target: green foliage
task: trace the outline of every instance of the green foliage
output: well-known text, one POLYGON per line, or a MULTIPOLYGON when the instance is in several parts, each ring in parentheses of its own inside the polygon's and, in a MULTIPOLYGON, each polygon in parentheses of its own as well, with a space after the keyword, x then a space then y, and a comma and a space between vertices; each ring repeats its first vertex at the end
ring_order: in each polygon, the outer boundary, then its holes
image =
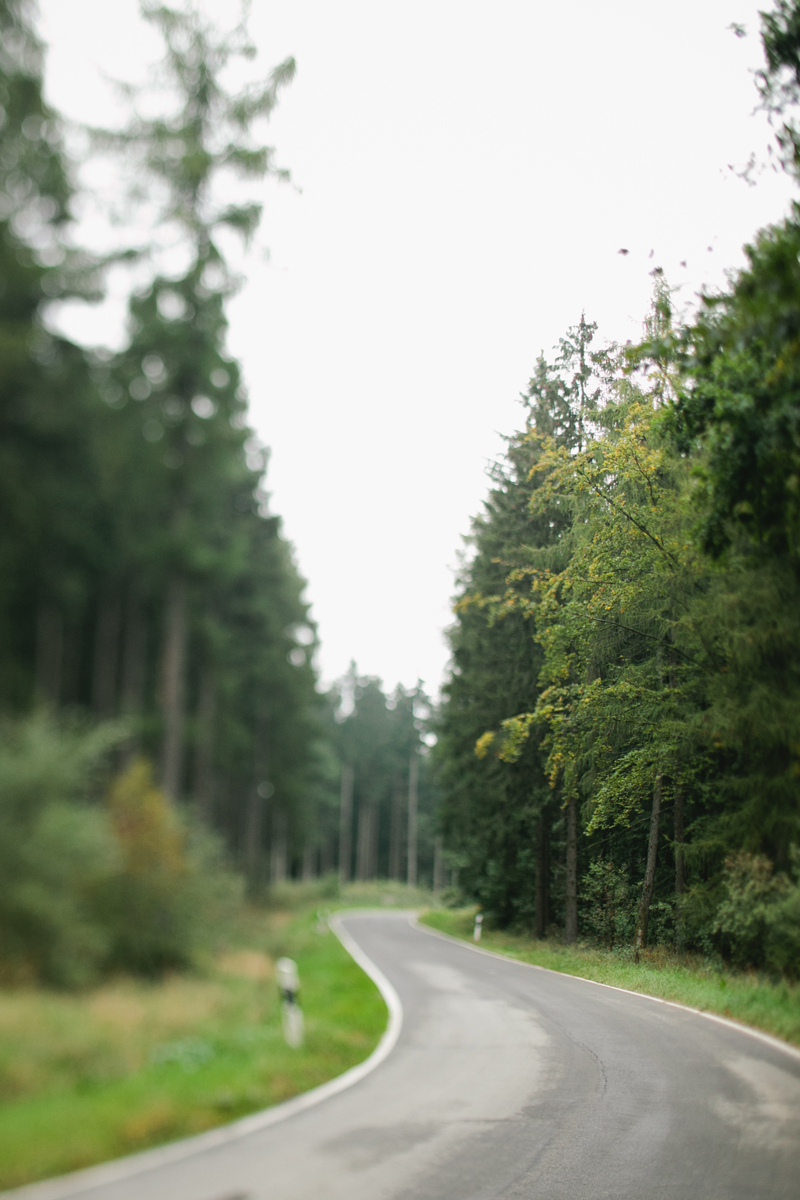
POLYGON ((137 241, 149 221, 154 245, 135 248, 140 277, 129 307, 129 344, 119 353, 87 352, 46 332, 47 306, 54 297, 93 294, 98 275, 87 255, 70 249, 64 233, 70 217, 72 167, 62 149, 59 118, 42 100, 42 52, 32 27, 32 5, 1 1, 0 98, 4 148, 0 170, 0 669, 0 711, 20 715, 40 703, 105 719, 124 716, 136 748, 158 764, 160 780, 173 801, 186 800, 220 833, 256 888, 264 882, 272 832, 281 818, 288 827, 288 869, 298 866, 318 795, 330 793, 329 762, 313 663, 316 636, 292 552, 262 488, 268 454, 247 424, 247 394, 238 365, 227 352, 225 306, 238 285, 219 244, 222 229, 235 229, 248 241, 261 210, 245 200, 232 206, 218 199, 220 179, 286 178, 257 135, 294 71, 291 59, 277 67, 263 84, 230 94, 222 81, 236 60, 254 56, 243 24, 224 35, 194 12, 150 5, 146 14, 164 39, 165 55, 151 83, 164 110, 128 88, 132 116, 124 130, 95 134, 95 154, 118 155, 130 182, 137 241), (183 253, 184 269, 164 274, 158 256, 163 236, 183 253), (151 282, 141 286, 141 268, 152 263, 151 282))
POLYGON ((170 976, 160 982, 118 979, 81 994, 62 994, 30 989, 0 993, 0 1188, 12 1187, 87 1166, 220 1125, 285 1100, 337 1076, 369 1056, 386 1025, 386 1009, 378 990, 326 928, 318 932, 315 910, 305 905, 291 916, 249 909, 228 927, 214 960, 192 976, 170 976), (304 1047, 295 1050, 285 1044, 273 964, 284 953, 299 962, 306 1029, 304 1047))
POLYGON ((800 135, 794 118, 786 112, 795 107, 800 99, 800 10, 794 0, 777 0, 774 11, 762 14, 762 39, 767 67, 758 73, 757 80, 763 106, 774 123, 776 117, 781 123, 777 136, 784 166, 797 176, 800 165, 800 135))
MULTIPOLYGON (((792 556, 793 391, 787 384, 780 407, 766 405, 753 427, 737 427, 730 416, 685 435, 708 392, 705 359, 683 352, 706 339, 712 320, 704 313, 689 331, 671 330, 668 289, 658 276, 645 345, 633 354, 611 347, 601 356, 577 356, 575 378, 583 378, 582 360, 597 363, 591 409, 581 389, 558 386, 567 338, 553 366, 538 362, 537 409, 516 439, 530 454, 527 473, 517 477, 521 518, 500 553, 485 554, 480 541, 456 609, 453 680, 447 690, 441 760, 453 848, 463 848, 476 810, 493 815, 498 848, 490 860, 486 835, 460 882, 503 924, 530 922, 530 894, 536 889, 540 933, 566 903, 557 855, 566 844, 562 805, 538 803, 539 820, 521 824, 547 783, 550 794, 579 807, 580 922, 601 941, 612 939, 613 880, 604 881, 609 861, 629 879, 630 901, 623 925, 630 932, 638 896, 650 918, 650 936, 749 962, 793 973, 792 899, 774 910, 775 936, 763 913, 748 934, 740 914, 757 903, 754 890, 738 888, 738 911, 724 878, 725 860, 742 853, 760 855, 787 879, 787 847, 800 836, 797 796, 800 695, 800 646, 797 641, 800 582, 792 556), (481 729, 458 698, 469 622, 488 648, 481 662, 481 729), (516 638, 513 621, 526 625, 527 654, 538 647, 538 666, 515 705, 506 662, 516 638), (728 494, 760 489, 747 518, 738 509, 716 519, 728 494), (475 750, 471 763, 455 756, 459 736, 475 750), (506 803, 513 771, 523 786, 516 804, 506 803), (477 784, 474 810, 456 770, 477 784), (482 699, 496 690, 503 698, 493 714, 482 699), (730 914, 718 924, 726 886, 730 914), (724 544, 709 537, 711 525, 725 532, 724 544), (731 429, 750 459, 734 453, 731 429), (651 881, 644 887, 646 861, 656 864, 651 881), (486 571, 495 571, 492 592, 482 582, 486 571), (505 864, 524 863, 522 878, 505 864), (657 792, 656 820, 649 816, 657 792)), ((766 268, 758 286, 764 291, 762 345, 772 347, 746 386, 740 378, 736 412, 752 411, 756 384, 774 392, 786 364, 781 357, 780 304, 767 321, 772 275, 766 268)), ((504 514, 492 495, 486 521, 494 537, 507 535, 504 514)), ((754 292, 753 276, 742 276, 731 291, 726 313, 754 292)), ((715 371, 738 370, 736 352, 718 341, 715 371)), ((499 472, 508 478, 515 465, 510 452, 499 472)))
POLYGON ((611 950, 617 944, 630 942, 634 929, 636 899, 632 896, 627 869, 617 869, 612 861, 598 858, 592 861, 582 881, 581 894, 583 901, 582 919, 587 933, 599 944, 611 950))
POLYGON ((149 763, 139 758, 113 779, 104 802, 110 752, 124 732, 114 725, 95 726, 58 722, 42 711, 24 720, 4 723, 0 744, 0 978, 9 983, 41 982, 65 986, 85 985, 102 972, 121 970, 148 975, 190 965, 215 945, 242 905, 242 881, 230 873, 219 841, 204 828, 176 812, 153 782, 149 763))
POLYGON ((775 874, 772 863, 764 856, 741 853, 727 860, 724 878, 724 897, 718 907, 713 929, 728 957, 738 965, 754 964, 796 978, 800 975, 800 884, 785 873, 775 874))
POLYGON ((597 406, 598 378, 606 364, 589 349, 595 328, 582 320, 562 341, 555 363, 549 366, 541 356, 523 400, 525 427, 508 440, 505 456, 491 469, 492 487, 483 513, 475 519, 459 581, 455 623, 449 633, 454 669, 445 687, 436 756, 443 795, 443 821, 448 849, 462 889, 505 922, 529 924, 534 920, 536 842, 543 819, 556 840, 560 837, 558 808, 549 794, 540 747, 542 730, 533 727, 529 716, 542 666, 542 650, 532 637, 535 608, 530 583, 563 565, 564 539, 570 527, 570 511, 559 495, 533 512, 530 503, 532 491, 540 489, 542 477, 534 473, 541 458, 543 438, 550 435, 576 448, 597 406))
POLYGON ((353 770, 351 855, 349 861, 339 864, 344 878, 365 882, 374 878, 407 879, 407 847, 409 785, 412 768, 417 774, 417 877, 431 883, 434 863, 434 840, 439 831, 436 813, 438 798, 424 736, 430 727, 431 705, 420 683, 409 690, 400 685, 387 695, 379 678, 360 675, 354 662, 347 674, 329 691, 327 736, 337 760, 336 790, 318 809, 318 822, 325 822, 328 839, 338 839, 341 768, 353 770))
POLYGON ((729 291, 706 299, 705 310, 683 340, 684 378, 672 421, 679 450, 699 452, 703 544, 717 556, 739 538, 752 543, 753 550, 769 557, 787 557, 797 570, 800 536, 800 414, 797 398, 800 361, 798 354, 800 279, 800 220, 796 207, 790 220, 761 232, 746 250, 749 266, 737 274, 729 291))
MULTIPOLYGON (((261 217, 261 205, 249 203, 215 205, 211 190, 215 177, 224 171, 239 179, 262 178, 269 173, 288 180, 288 171, 274 167, 274 149, 258 144, 251 134, 257 121, 269 118, 277 103, 279 90, 293 79, 296 62, 289 57, 272 71, 266 84, 250 86, 231 96, 221 81, 229 64, 237 59, 252 60, 257 54, 243 21, 230 34, 222 35, 193 8, 180 10, 156 3, 143 5, 143 16, 157 27, 167 51, 152 83, 178 90, 179 111, 149 119, 139 115, 123 133, 95 130, 96 141, 123 151, 133 168, 161 185, 160 219, 184 227, 191 237, 206 242, 216 229, 226 225, 248 238, 255 230, 261 217)), ((135 100, 142 90, 126 85, 121 90, 135 100)), ((219 256, 215 247, 209 243, 210 259, 219 256)))
POLYGON ((30 3, 0 2, 0 125, 3 147, 0 169, 0 516, 0 708, 30 703, 34 687, 35 634, 37 611, 50 612, 55 604, 71 609, 81 595, 82 581, 96 547, 96 525, 90 496, 96 477, 86 441, 86 424, 90 420, 91 392, 84 356, 73 346, 48 332, 42 320, 48 301, 87 290, 88 279, 81 280, 81 256, 64 245, 71 194, 58 117, 43 101, 41 76, 42 52, 31 26, 30 3))
MULTIPOLYGON (((656 271, 654 300, 641 347, 593 349, 594 327, 583 320, 562 339, 550 364, 540 355, 527 398, 526 421, 495 470, 485 515, 475 523, 475 555, 464 570, 452 634, 453 676, 446 689, 439 757, 450 848, 462 857, 461 887, 505 924, 530 920, 531 894, 536 891, 539 933, 560 913, 566 872, 580 875, 582 926, 607 943, 615 937, 613 913, 624 877, 650 923, 651 937, 791 974, 796 972, 796 897, 788 848, 800 839, 800 626, 800 374, 800 209, 795 204, 787 221, 760 232, 746 249, 748 263, 720 294, 704 297, 698 316, 685 328, 673 327, 668 284, 656 271), (564 804, 578 817, 577 869, 566 852, 564 804)), ((779 122, 778 139, 786 168, 800 175, 800 137, 793 112, 800 98, 800 5, 783 0, 762 19, 766 65, 758 80, 764 106, 779 122)))
POLYGON ((112 729, 59 728, 47 714, 40 713, 19 724, 5 723, 0 738, 0 971, 7 981, 40 980, 56 984, 82 984, 97 971, 107 951, 107 936, 94 911, 94 890, 108 880, 116 865, 116 846, 105 814, 89 803, 93 783, 117 734, 112 729))
POLYGON ((207 831, 186 825, 153 782, 151 768, 143 758, 132 762, 112 783, 106 801, 120 864, 95 893, 96 912, 108 939, 107 967, 156 976, 166 970, 186 967, 195 960, 198 950, 220 935, 223 923, 241 904, 241 881, 227 872, 215 839, 207 831))
MULTIPOLYGON (((684 453, 700 451, 702 537, 706 549, 718 556, 743 538, 762 559, 787 559, 796 573, 800 551, 800 407, 797 402, 800 277, 800 208, 794 203, 789 219, 761 231, 745 249, 749 265, 732 275, 729 288, 718 294, 704 297, 704 311, 669 350, 683 365, 683 385, 673 415, 674 438, 684 453)), ((778 0, 772 12, 761 13, 765 67, 756 75, 763 106, 777 128, 777 140, 783 165, 796 178, 800 177, 800 135, 795 114, 800 97, 800 7, 795 0, 778 0)))

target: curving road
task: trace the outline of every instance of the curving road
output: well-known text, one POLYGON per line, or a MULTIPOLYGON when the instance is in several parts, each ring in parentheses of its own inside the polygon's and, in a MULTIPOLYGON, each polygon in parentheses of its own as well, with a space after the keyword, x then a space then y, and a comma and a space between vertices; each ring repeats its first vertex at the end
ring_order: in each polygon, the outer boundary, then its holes
POLYGON ((266 1128, 214 1145, 198 1140, 195 1151, 171 1162, 158 1150, 121 1165, 122 1178, 109 1178, 108 1169, 18 1190, 26 1199, 149 1200, 493 1200, 500 1197, 546 1200, 794 1200, 800 1195, 800 1054, 772 1040, 674 1006, 486 955, 411 925, 407 913, 349 915, 343 922, 347 932, 388 978, 402 1002, 403 1024, 397 1044, 383 1062, 351 1087, 266 1128))

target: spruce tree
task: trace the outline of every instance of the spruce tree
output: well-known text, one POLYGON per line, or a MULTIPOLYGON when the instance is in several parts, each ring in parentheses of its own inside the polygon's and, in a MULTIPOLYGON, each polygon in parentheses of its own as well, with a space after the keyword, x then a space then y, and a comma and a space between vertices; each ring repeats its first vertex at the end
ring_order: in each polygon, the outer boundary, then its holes
POLYGON ((42 92, 43 53, 32 24, 32 6, 23 0, 4 0, 0 5, 0 279, 0 623, 0 704, 17 710, 37 699, 56 706, 76 689, 80 667, 71 651, 79 631, 89 574, 101 553, 102 534, 95 505, 96 481, 89 431, 94 399, 84 356, 74 345, 48 331, 44 318, 48 302, 74 293, 90 294, 92 282, 82 257, 70 249, 67 238, 72 190, 63 153, 59 118, 44 102, 42 92))
MULTIPOLYGON (((243 26, 223 36, 194 12, 159 6, 143 10, 164 38, 166 53, 154 80, 172 98, 172 110, 157 118, 135 115, 123 131, 96 135, 101 144, 121 152, 136 176, 135 192, 156 210, 156 221, 175 232, 190 261, 177 278, 158 273, 148 288, 131 301, 131 345, 112 367, 113 383, 137 410, 128 420, 134 443, 140 434, 134 485, 126 496, 149 507, 152 536, 120 568, 129 592, 131 610, 150 573, 161 596, 159 690, 162 711, 161 776, 166 792, 175 799, 183 789, 186 722, 186 648, 194 609, 199 603, 205 625, 213 624, 213 609, 204 603, 218 577, 236 575, 239 545, 234 529, 253 509, 263 463, 245 419, 246 404, 238 367, 225 352, 225 304, 236 285, 219 243, 219 230, 232 227, 248 241, 259 222, 261 207, 256 203, 227 204, 217 197, 220 176, 257 178, 280 173, 273 163, 273 151, 253 140, 252 125, 272 112, 280 88, 292 78, 295 63, 289 59, 274 70, 266 84, 229 94, 220 79, 231 61, 251 58, 255 52, 243 26)), ((202 670, 205 720, 213 706, 213 638, 206 637, 202 670)), ((140 524, 135 511, 128 516, 131 533, 140 524)), ((125 538, 125 545, 136 550, 136 536, 125 538)), ((127 89, 135 103, 137 90, 127 89)))

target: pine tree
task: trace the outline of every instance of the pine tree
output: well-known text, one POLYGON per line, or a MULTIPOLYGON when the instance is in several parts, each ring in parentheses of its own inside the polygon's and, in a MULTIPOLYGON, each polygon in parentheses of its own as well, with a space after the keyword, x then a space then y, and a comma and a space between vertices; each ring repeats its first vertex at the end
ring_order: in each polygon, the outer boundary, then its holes
POLYGON ((70 651, 78 634, 89 574, 102 549, 102 532, 94 499, 97 483, 88 430, 95 401, 82 351, 48 331, 43 319, 50 300, 73 294, 92 295, 93 280, 88 260, 70 248, 67 237, 72 189, 62 149, 59 119, 42 98, 42 49, 32 27, 32 6, 23 0, 4 0, 0 7, 0 126, 3 132, 0 159, 0 510, 0 704, 20 709, 36 698, 55 706, 74 692, 80 668, 70 651))
MULTIPOLYGON (((236 287, 217 237, 221 228, 235 229, 248 241, 259 222, 261 207, 255 203, 225 204, 216 198, 218 178, 226 173, 251 179, 278 173, 271 150, 253 141, 252 126, 273 111, 279 91, 294 75, 294 60, 283 62, 264 85, 229 95, 220 80, 230 61, 255 54, 242 26, 222 37, 196 13, 159 6, 144 10, 164 38, 166 54, 155 79, 174 99, 173 111, 153 119, 135 116, 124 131, 96 136, 102 145, 121 151, 136 173, 136 189, 146 201, 155 196, 157 222, 174 230, 188 254, 189 266, 176 278, 158 274, 146 291, 133 299, 131 310, 133 334, 129 348, 112 367, 113 384, 131 397, 138 412, 128 420, 135 442, 137 425, 145 445, 139 444, 137 475, 148 483, 123 497, 145 502, 150 511, 146 527, 158 531, 137 556, 130 554, 117 573, 129 577, 109 584, 141 593, 148 570, 158 578, 162 600, 159 692, 162 712, 161 778, 167 793, 176 798, 183 788, 187 682, 186 647, 190 633, 192 601, 209 592, 215 578, 236 574, 238 543, 235 512, 249 513, 263 465, 245 421, 245 401, 237 367, 225 352, 225 302, 236 287), (254 467, 244 465, 246 444, 254 467)), ((205 712, 208 719, 212 664, 205 666, 205 712)), ((131 531, 140 524, 134 511, 128 518, 131 531)), ((135 551, 136 539, 127 536, 122 544, 135 551)), ((214 622, 209 609, 202 619, 214 622)))

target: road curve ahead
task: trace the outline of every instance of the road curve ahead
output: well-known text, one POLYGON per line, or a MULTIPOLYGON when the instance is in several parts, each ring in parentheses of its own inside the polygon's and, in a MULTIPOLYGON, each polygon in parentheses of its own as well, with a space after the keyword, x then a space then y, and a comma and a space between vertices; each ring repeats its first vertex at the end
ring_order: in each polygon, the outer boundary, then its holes
POLYGON ((21 1190, 19 1196, 76 1196, 92 1200, 493 1200, 501 1197, 546 1200, 796 1200, 800 1194, 800 1054, 726 1024, 649 999, 479 953, 411 925, 405 913, 350 915, 343 922, 348 933, 394 985, 403 1005, 403 1026, 396 1048, 376 1070, 345 1091, 266 1129, 120 1179, 77 1190, 62 1180, 21 1190))

